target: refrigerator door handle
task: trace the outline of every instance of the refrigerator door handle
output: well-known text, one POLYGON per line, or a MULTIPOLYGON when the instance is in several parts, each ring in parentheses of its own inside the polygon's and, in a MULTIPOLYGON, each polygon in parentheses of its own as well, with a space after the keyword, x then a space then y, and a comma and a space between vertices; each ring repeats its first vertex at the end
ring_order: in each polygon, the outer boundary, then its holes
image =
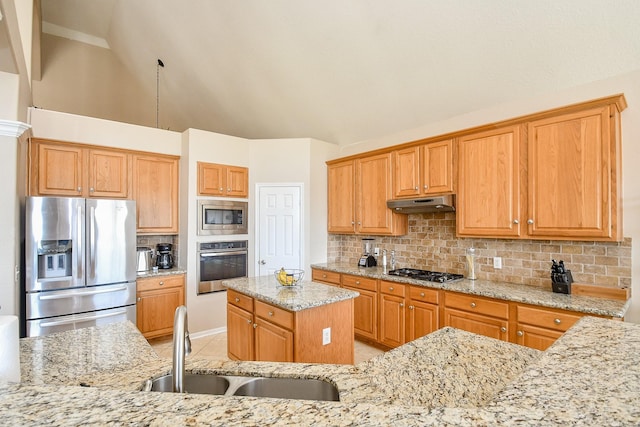
POLYGON ((76 215, 76 225, 77 229, 75 238, 73 242, 74 248, 71 250, 75 250, 76 258, 76 266, 77 270, 76 279, 83 281, 84 277, 83 260, 83 256, 84 250, 82 238, 83 234, 82 226, 83 218, 82 206, 78 204, 76 215))
POLYGON ((117 316, 122 315, 127 313, 124 309, 123 311, 119 311, 111 313, 105 314, 97 314, 80 318, 64 320, 45 322, 40 323, 40 327, 50 327, 63 325, 80 322, 99 319, 102 318, 117 316))
POLYGON ((92 296, 94 295, 113 292, 124 291, 128 290, 127 286, 121 286, 121 287, 89 291, 85 291, 80 293, 76 292, 61 293, 53 295, 40 295, 38 300, 52 300, 69 298, 76 297, 92 296))
POLYGON ((91 206, 89 209, 88 219, 89 221, 88 242, 88 263, 87 267, 88 271, 88 276, 91 278, 95 278, 96 273, 95 256, 96 251, 95 244, 95 207, 91 206))

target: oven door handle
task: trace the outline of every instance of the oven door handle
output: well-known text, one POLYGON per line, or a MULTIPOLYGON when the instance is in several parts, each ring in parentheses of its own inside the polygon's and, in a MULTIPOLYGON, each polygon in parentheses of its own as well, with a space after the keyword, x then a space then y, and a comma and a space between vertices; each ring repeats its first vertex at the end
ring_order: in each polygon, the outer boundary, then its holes
POLYGON ((247 255, 248 251, 230 251, 228 252, 201 252, 200 255, 201 258, 212 257, 224 256, 233 255, 247 255))

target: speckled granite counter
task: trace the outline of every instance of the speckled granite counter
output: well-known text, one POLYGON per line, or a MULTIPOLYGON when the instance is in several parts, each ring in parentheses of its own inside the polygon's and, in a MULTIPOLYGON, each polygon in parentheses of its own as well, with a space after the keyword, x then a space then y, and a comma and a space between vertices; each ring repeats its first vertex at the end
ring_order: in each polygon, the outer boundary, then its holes
POLYGON ((583 296, 559 294, 542 288, 531 286, 482 280, 462 280, 445 283, 430 282, 391 275, 387 274, 388 269, 377 267, 364 268, 345 263, 324 263, 311 265, 311 267, 335 272, 391 281, 436 289, 441 289, 470 294, 547 307, 569 310, 584 313, 619 318, 623 318, 632 300, 623 301, 583 296))
POLYGON ((352 299, 358 296, 358 292, 308 281, 304 281, 295 286, 280 286, 274 276, 261 276, 257 277, 241 278, 223 281, 222 285, 226 287, 290 311, 299 311, 332 303, 345 300, 352 299))
POLYGON ((144 392, 138 391, 153 368, 157 376, 168 371, 170 362, 148 353, 131 324, 90 328, 91 332, 54 334, 48 338, 49 351, 38 356, 28 353, 39 347, 40 338, 22 342, 23 362, 44 364, 45 369, 36 374, 37 369, 23 366, 23 383, 19 385, 0 385, 0 418, 6 425, 272 425, 469 425, 638 425, 640 418, 640 325, 585 317, 544 353, 450 328, 445 328, 356 366, 244 362, 216 362, 186 359, 188 371, 271 376, 311 377, 330 381, 340 389, 341 402, 325 402, 144 392), (92 388, 58 384, 72 384, 75 374, 93 379, 92 388), (77 361, 79 366, 73 374, 58 374, 77 361), (132 337, 133 345, 119 349, 113 348, 132 337), (105 368, 93 359, 103 353, 105 368), (78 348, 76 353, 62 354, 73 345, 78 348), (63 365, 50 370, 48 363, 63 365), (94 341, 84 341, 88 337, 95 337, 94 341), (94 373, 81 373, 82 368, 94 373))
POLYGON ((157 273, 152 271, 152 270, 137 272, 137 278, 143 278, 160 276, 177 275, 182 274, 186 274, 186 270, 178 267, 174 267, 169 269, 158 269, 157 273))

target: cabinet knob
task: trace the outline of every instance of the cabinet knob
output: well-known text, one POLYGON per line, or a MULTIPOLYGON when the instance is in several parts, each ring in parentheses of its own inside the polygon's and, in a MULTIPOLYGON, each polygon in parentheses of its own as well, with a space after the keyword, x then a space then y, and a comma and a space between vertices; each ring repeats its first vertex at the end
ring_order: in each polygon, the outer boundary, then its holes
POLYGON ((165 282, 161 281, 159 283, 160 286, 164 285, 164 283, 165 282))
POLYGON ((227 192, 231 192, 231 188, 229 188, 228 187, 227 192))
POLYGON ((358 225, 361 225, 361 223, 362 222, 358 221, 358 225))
POLYGON ((80 192, 82 191, 82 187, 78 186, 80 187, 77 187, 77 191, 80 192))
POLYGON ((275 314, 271 311, 269 311, 268 314, 269 316, 273 316, 275 314))
POLYGON ((500 331, 503 333, 507 332, 507 328, 503 326, 503 327, 500 328, 500 331))
POLYGON ((257 325, 255 322, 253 325, 254 330, 256 327, 257 329, 257 325))
POLYGON ((411 310, 415 309, 414 308, 414 306, 410 305, 408 308, 411 310))
POLYGON ((527 223, 531 225, 532 224, 535 222, 531 219, 529 219, 528 218, 527 223))
POLYGON ((421 297, 425 297, 425 293, 423 292, 421 292, 420 295, 421 297))
POLYGON ((519 220, 515 219, 513 220, 513 224, 517 224, 515 225, 519 224, 519 220))
POLYGON ((90 187, 89 191, 91 192, 91 193, 95 191, 93 187, 90 187))
POLYGON ((252 321, 248 319, 247 318, 247 323, 250 324, 252 323, 252 321))
POLYGON ((356 281, 355 283, 356 285, 360 285, 360 281, 356 281))
POLYGON ((219 189, 220 192, 223 192, 224 190, 221 186, 219 189))
POLYGON ((474 302, 473 301, 470 305, 471 308, 475 308, 476 307, 476 303, 474 302))
POLYGON ((561 324, 561 320, 557 318, 555 320, 554 318, 554 323, 557 325, 561 324))
POLYGON ((240 301, 241 300, 237 297, 236 296, 235 301, 236 303, 240 301))
POLYGON ((137 300, 139 303, 141 301, 141 297, 138 297, 137 300))
POLYGON ((322 278, 327 278, 327 276, 328 275, 324 274, 323 273, 322 278))
POLYGON ((429 188, 428 185, 425 184, 424 187, 425 191, 426 190, 429 188))
POLYGON ((399 305, 401 308, 404 307, 404 303, 400 303, 399 305))
POLYGON ((417 191, 419 188, 418 186, 417 186, 413 189, 417 191))
POLYGON ((389 287, 389 291, 393 291, 395 289, 393 287, 389 287))
POLYGON ((520 337, 524 336, 524 332, 522 331, 517 331, 517 335, 520 337))

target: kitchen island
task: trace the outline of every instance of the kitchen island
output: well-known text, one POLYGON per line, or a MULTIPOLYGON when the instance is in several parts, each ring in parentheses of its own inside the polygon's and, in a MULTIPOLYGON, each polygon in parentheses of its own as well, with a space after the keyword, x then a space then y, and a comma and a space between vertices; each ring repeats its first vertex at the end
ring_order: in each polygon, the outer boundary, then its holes
POLYGON ((636 425, 640 422, 640 325, 585 316, 544 353, 451 328, 445 328, 356 366, 259 362, 207 361, 187 358, 187 371, 237 375, 318 378, 336 385, 340 393, 340 402, 330 402, 147 392, 141 391, 147 379, 168 373, 171 362, 155 355, 131 323, 122 323, 21 340, 22 384, 0 384, 0 416, 6 425, 99 425, 111 423, 121 425, 392 425, 519 425, 540 426, 563 425, 636 425), (129 340, 132 345, 120 345, 129 340))
POLYGON ((250 360, 288 362, 352 364, 354 360, 353 307, 353 299, 358 296, 358 292, 348 290, 309 281, 304 281, 292 286, 281 286, 272 275, 260 277, 247 277, 223 281, 222 285, 228 288, 227 297, 227 319, 228 357, 234 360, 250 360))

